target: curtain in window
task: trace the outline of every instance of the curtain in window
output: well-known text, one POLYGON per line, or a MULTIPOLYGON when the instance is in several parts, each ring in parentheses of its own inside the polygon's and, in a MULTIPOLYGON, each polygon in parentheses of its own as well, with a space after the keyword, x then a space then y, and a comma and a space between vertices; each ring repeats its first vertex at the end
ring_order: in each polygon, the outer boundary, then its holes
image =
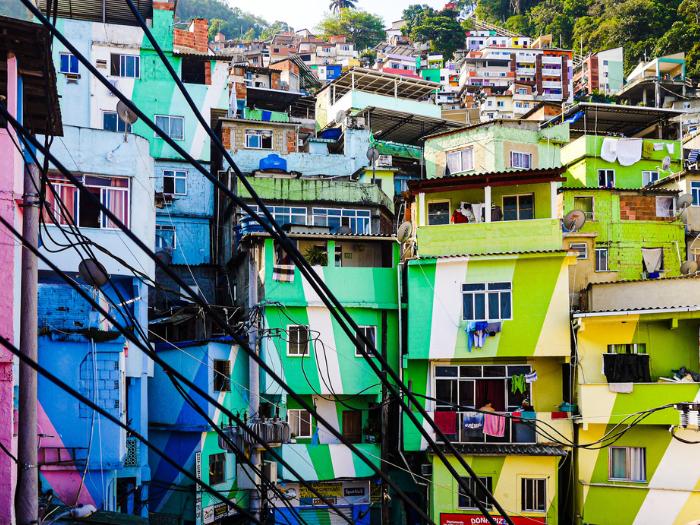
MULTIPOLYGON (((128 227, 128 192, 120 189, 103 188, 102 191, 102 202, 116 217, 128 227)), ((102 227, 111 228, 117 228, 116 224, 103 213, 102 220, 102 227)))
POLYGON ((56 200, 54 195, 54 191, 47 187, 45 191, 45 202, 44 219, 50 223, 54 222, 51 216, 55 217, 59 224, 65 225, 70 223, 76 214, 77 204, 77 188, 71 185, 65 184, 57 184, 53 181, 53 188, 64 205, 70 216, 66 216, 65 212, 56 200))
POLYGON ((642 481, 646 480, 645 465, 645 448, 629 448, 630 470, 630 479, 637 481, 642 481))

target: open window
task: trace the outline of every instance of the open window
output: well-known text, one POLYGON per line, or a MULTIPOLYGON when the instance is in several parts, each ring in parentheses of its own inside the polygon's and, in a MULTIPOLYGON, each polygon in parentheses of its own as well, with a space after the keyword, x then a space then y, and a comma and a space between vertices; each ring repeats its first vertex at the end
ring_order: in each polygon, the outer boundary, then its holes
POLYGON ((183 83, 200 84, 206 84, 206 79, 205 65, 207 61, 198 56, 182 56, 181 76, 183 83))

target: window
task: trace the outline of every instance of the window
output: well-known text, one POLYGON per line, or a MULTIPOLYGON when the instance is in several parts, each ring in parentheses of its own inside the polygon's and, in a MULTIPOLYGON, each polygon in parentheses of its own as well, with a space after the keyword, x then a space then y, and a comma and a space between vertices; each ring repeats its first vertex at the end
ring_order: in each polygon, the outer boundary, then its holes
POLYGON ((674 197, 670 196, 656 196, 656 216, 659 217, 670 218, 674 217, 675 213, 675 202, 674 197))
POLYGON ((119 118, 116 112, 112 111, 103 111, 103 129, 109 131, 118 132, 122 133, 126 132, 131 133, 131 124, 125 122, 119 118))
MULTIPOLYGON (((370 340, 370 341, 376 349, 376 326, 360 326, 357 333, 358 337, 361 335, 370 340)), ((361 351, 363 349, 368 355, 372 355, 373 351, 371 348, 366 345, 363 345, 355 348, 355 356, 362 357, 363 355, 361 351)))
POLYGON ((312 419, 309 411, 301 409, 287 409, 287 420, 289 424, 291 434, 298 438, 309 438, 312 434, 312 419))
POLYGON ((209 484, 214 485, 222 483, 225 481, 226 453, 218 453, 209 455, 209 484))
POLYGON ((530 169, 532 164, 532 153, 510 152, 511 162, 511 167, 516 168, 521 168, 530 169))
POLYGON ((79 74, 79 63, 77 57, 70 53, 64 52, 59 54, 60 60, 60 73, 76 75, 79 74))
POLYGON ((497 101, 497 107, 504 107, 504 101, 497 101))
POLYGON ((110 74, 114 76, 132 78, 138 78, 140 75, 140 57, 137 55, 111 54, 111 65, 110 74))
POLYGON ((155 115, 155 124, 167 135, 174 140, 184 140, 184 117, 180 116, 162 115, 155 115))
POLYGON ((305 356, 309 354, 309 329, 307 326, 299 325, 289 325, 288 328, 287 356, 305 356))
POLYGON ((612 188, 615 186, 615 170, 609 169, 598 169, 598 183, 599 187, 612 188))
POLYGON ((163 170, 163 192, 167 194, 180 195, 187 195, 187 170, 163 170))
POLYGON ((577 259, 588 259, 587 247, 587 243, 571 243, 569 247, 571 251, 578 251, 577 259))
POLYGON ((449 224, 450 220, 450 205, 449 201, 442 201, 438 202, 428 202, 428 225, 440 225, 449 224))
POLYGON ((206 82, 206 64, 209 58, 198 56, 183 56, 181 63, 181 78, 184 83, 205 84, 206 82))
POLYGON ((448 152, 447 155, 447 174, 451 174, 473 170, 473 148, 469 147, 460 150, 448 152))
POLYGON ((353 234, 367 234, 371 233, 371 212, 368 210, 329 208, 312 208, 313 224, 321 226, 328 226, 332 232, 336 232, 339 228, 348 228, 353 234))
POLYGON ((574 197, 574 202, 573 209, 583 211, 585 215, 588 220, 594 220, 594 197, 590 196, 580 196, 578 197, 574 197))
POLYGON ((176 230, 174 226, 161 225, 157 224, 156 227, 156 244, 155 242, 156 251, 165 251, 172 252, 176 247, 176 230))
POLYGON ((607 347, 608 353, 625 354, 646 354, 646 343, 626 343, 624 344, 609 344, 607 347))
POLYGON ((644 186, 646 186, 650 184, 659 180, 659 175, 658 171, 642 171, 643 185, 644 186))
POLYGON ((496 321, 512 319, 512 304, 511 283, 503 282, 499 283, 484 283, 462 284, 463 304, 463 319, 467 321, 496 321))
POLYGON ((503 198, 503 220, 528 220, 534 218, 534 196, 531 194, 527 195, 505 196, 503 198))
POLYGON ((470 492, 474 495, 476 499, 473 498, 459 490, 458 495, 458 507, 465 509, 473 509, 477 508, 477 501, 481 502, 487 509, 490 509, 492 505, 491 501, 492 485, 492 477, 479 477, 480 481, 486 486, 487 491, 485 491, 470 477, 464 477, 460 479, 470 488, 470 492))
POLYGON ((695 206, 700 206, 700 181, 691 181, 691 185, 692 205, 695 206))
POLYGON ((596 248, 595 253, 596 257, 595 264, 595 272, 605 272, 609 271, 608 262, 608 248, 596 248))
POLYGON ((362 440, 362 412, 359 410, 345 410, 342 414, 342 432, 344 437, 351 443, 360 443, 362 440))
POLYGON ((521 511, 528 512, 546 512, 546 479, 521 478, 521 511))
POLYGON ((639 447, 609 447, 609 480, 642 482, 646 481, 646 449, 639 447))
POLYGON ((56 192, 64 206, 60 206, 56 200, 52 191, 46 190, 45 219, 50 222, 54 222, 51 216, 55 217, 59 224, 68 224, 74 221, 80 227, 112 229, 117 227, 100 209, 87 194, 92 194, 105 206, 123 223, 129 227, 129 179, 124 177, 102 177, 87 175, 79 176, 85 187, 85 191, 80 191, 63 177, 57 174, 50 174, 50 179, 56 192))
POLYGON ((214 365, 212 370, 213 376, 213 390, 217 392, 230 391, 230 382, 231 364, 229 360, 214 360, 214 365))
POLYGON ((273 149, 273 132, 270 130, 255 130, 247 129, 245 132, 245 147, 251 149, 273 149))
MULTIPOLYGON (((277 223, 281 226, 288 224, 294 224, 307 225, 307 209, 303 207, 275 206, 267 206, 268 209, 277 223)), ((254 211, 259 212, 259 209, 257 205, 249 205, 254 211)))

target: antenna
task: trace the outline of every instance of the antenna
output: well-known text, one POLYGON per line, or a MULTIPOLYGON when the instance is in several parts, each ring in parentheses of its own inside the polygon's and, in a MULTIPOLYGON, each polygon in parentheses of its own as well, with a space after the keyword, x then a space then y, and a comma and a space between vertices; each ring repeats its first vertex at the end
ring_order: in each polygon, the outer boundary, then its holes
POLYGON ((573 210, 566 215, 563 220, 563 224, 567 232, 577 232, 582 228, 586 221, 586 217, 585 213, 581 210, 575 209, 577 210, 573 210))
POLYGON ((397 238, 400 243, 404 243, 408 241, 412 233, 413 227, 411 221, 406 221, 401 224, 397 230, 397 238))
POLYGON ((688 260, 682 263, 680 270, 683 275, 691 275, 697 273, 698 269, 698 262, 688 260))

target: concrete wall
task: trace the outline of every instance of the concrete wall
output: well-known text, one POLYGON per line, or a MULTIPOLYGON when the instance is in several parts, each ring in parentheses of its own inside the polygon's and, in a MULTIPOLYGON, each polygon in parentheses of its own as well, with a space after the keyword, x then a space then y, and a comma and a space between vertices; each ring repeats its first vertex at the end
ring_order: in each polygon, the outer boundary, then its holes
POLYGON ((589 291, 589 309, 593 311, 606 310, 622 310, 652 308, 666 308, 690 306, 697 306, 700 299, 700 279, 693 277, 672 279, 649 280, 621 283, 597 284, 592 285, 589 291))

